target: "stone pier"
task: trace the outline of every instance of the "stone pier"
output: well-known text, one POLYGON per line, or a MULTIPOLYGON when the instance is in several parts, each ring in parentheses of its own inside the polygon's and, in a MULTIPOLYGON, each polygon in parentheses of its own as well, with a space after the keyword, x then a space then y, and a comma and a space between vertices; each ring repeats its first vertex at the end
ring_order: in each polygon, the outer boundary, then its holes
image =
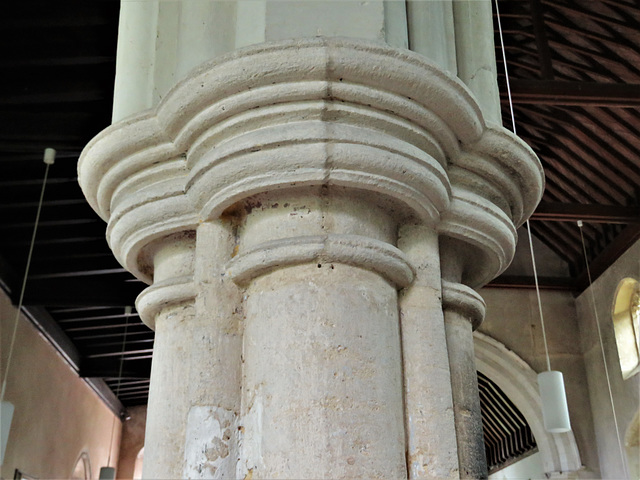
MULTIPOLYGON (((423 55, 383 43, 400 43, 415 20, 386 2, 373 2, 358 39, 323 36, 280 40, 272 10, 285 8, 287 2, 254 2, 265 6, 266 43, 230 51, 200 64, 157 101, 141 99, 148 109, 120 120, 93 139, 80 157, 79 180, 90 203, 108 224, 107 236, 116 257, 130 272, 150 285, 138 298, 137 308, 145 322, 156 331, 145 448, 144 478, 368 478, 479 478, 486 476, 471 332, 483 318, 483 303, 474 290, 504 270, 513 256, 517 227, 531 214, 543 191, 542 169, 531 149, 502 127, 488 122, 472 92, 457 77, 423 55)), ((242 32, 242 5, 221 4, 220 8, 236 8, 236 33, 242 32)), ((320 34, 344 34, 348 26, 344 19, 332 30, 324 25, 320 34)), ((341 2, 346 15, 357 15, 356 2, 341 2)), ((451 61, 451 54, 433 56, 451 61)), ((452 48, 450 35, 443 42, 452 48)))

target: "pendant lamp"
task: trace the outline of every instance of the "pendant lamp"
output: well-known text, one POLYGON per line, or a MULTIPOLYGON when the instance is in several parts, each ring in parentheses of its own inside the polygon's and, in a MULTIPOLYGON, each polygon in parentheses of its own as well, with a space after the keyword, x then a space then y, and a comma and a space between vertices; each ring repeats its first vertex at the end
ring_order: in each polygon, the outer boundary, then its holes
MULTIPOLYGON (((547 367, 547 371, 538 374, 539 393, 540 393, 545 430, 551 433, 563 433, 571 430, 567 401, 562 372, 550 370, 551 369, 539 287, 531 233, 528 219, 526 223, 528 233, 530 250, 532 263, 540 318, 541 322, 547 367)), ((507 91, 511 117, 513 134, 517 134, 506 57, 498 4, 498 0, 495 0, 496 13, 504 67, 507 91)))
POLYGON ((116 472, 114 467, 101 467, 99 476, 99 480, 115 480, 116 476, 116 472))
POLYGON ((0 453, 0 465, 3 465, 4 457, 7 445, 10 428, 14 411, 14 406, 11 402, 3 400, 0 404, 0 438, 1 442, 0 453))

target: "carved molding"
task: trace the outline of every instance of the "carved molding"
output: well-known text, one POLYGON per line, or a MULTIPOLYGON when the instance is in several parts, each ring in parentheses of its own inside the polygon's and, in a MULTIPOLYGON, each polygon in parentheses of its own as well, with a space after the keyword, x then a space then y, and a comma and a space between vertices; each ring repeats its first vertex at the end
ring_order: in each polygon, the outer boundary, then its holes
POLYGON ((448 310, 455 311, 469 320, 473 330, 477 329, 484 319, 486 308, 486 304, 480 295, 473 289, 463 284, 442 280, 442 304, 443 310, 448 310))
POLYGON ((201 65, 171 91, 156 108, 113 125, 95 137, 83 151, 78 166, 79 182, 91 206, 109 223, 107 236, 117 259, 140 279, 151 283, 153 276, 138 264, 144 246, 165 235, 194 228, 200 222, 216 218, 235 203, 257 193, 308 186, 339 186, 376 193, 405 206, 407 214, 437 226, 439 234, 455 237, 479 252, 479 261, 468 267, 464 282, 477 287, 500 273, 510 263, 515 244, 515 228, 531 214, 541 195, 544 181, 541 165, 529 147, 502 127, 487 125, 470 91, 457 79, 418 54, 368 42, 342 38, 311 38, 252 46, 201 65))
POLYGON ((304 236, 270 241, 259 245, 232 260, 227 266, 227 270, 234 281, 239 284, 246 283, 255 277, 278 268, 312 262, 319 264, 335 262, 359 267, 374 271, 399 288, 410 285, 414 277, 414 273, 404 253, 400 250, 384 242, 357 235, 331 234, 322 236, 304 236))
POLYGON ((155 322, 156 316, 162 309, 182 303, 193 301, 197 295, 195 283, 192 276, 179 276, 154 283, 153 285, 146 288, 136 299, 136 309, 142 321, 151 329, 155 331, 155 322))

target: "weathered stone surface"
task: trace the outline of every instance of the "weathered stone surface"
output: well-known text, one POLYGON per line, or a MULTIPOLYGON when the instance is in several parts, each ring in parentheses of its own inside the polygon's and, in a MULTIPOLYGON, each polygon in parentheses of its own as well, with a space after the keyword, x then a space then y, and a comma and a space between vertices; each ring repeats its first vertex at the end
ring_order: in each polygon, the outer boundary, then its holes
POLYGON ((102 132, 85 149, 79 163, 79 181, 90 203, 109 224, 107 236, 117 259, 138 278, 153 284, 138 300, 144 321, 157 328, 148 428, 147 477, 205 476, 271 478, 455 478, 468 464, 457 459, 453 442, 439 444, 433 437, 439 429, 461 429, 451 408, 462 389, 449 379, 460 372, 463 384, 472 366, 459 372, 449 364, 472 356, 471 325, 483 315, 477 304, 448 302, 443 316, 441 298, 476 297, 470 292, 505 269, 513 254, 517 227, 532 211, 542 192, 542 170, 532 151, 507 130, 487 123, 470 92, 460 81, 417 54, 372 43, 341 38, 312 38, 253 46, 202 64, 167 94, 154 110, 132 116, 102 132), (463 313, 464 332, 446 331, 446 315, 463 313), (429 371, 428 381, 417 378, 422 367, 429 371), (421 352, 422 340, 433 347, 426 355, 421 352), (167 392, 185 392, 168 400, 167 392), (441 252, 443 244, 457 247, 441 252))

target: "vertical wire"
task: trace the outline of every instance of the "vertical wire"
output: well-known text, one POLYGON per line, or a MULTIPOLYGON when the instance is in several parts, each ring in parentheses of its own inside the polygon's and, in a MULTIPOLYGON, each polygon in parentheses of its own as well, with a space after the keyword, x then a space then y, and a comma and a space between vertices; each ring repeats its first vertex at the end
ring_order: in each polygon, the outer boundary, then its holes
POLYGON ((620 434, 613 396, 608 366, 606 359, 604 346, 596 304, 589 264, 582 227, 583 225, 582 221, 577 222, 579 228, 581 239, 583 252, 589 283, 590 296, 594 314, 602 356, 610 401, 619 448, 623 469, 626 477, 629 477, 620 434))
POLYGON ((46 167, 43 181, 33 230, 24 274, 18 303, 16 313, 6 366, 4 372, 2 386, 0 393, 0 401, 4 400, 6 390, 7 380, 16 338, 21 309, 23 304, 25 290, 33 252, 43 201, 49 170, 50 164, 46 162, 46 167))
MULTIPOLYGON (((545 350, 547 370, 551 371, 546 332, 543 315, 541 297, 534 254, 530 224, 527 219, 526 224, 528 233, 531 257, 533 269, 537 300, 545 350)), ((498 0, 495 0, 496 15, 497 19, 502 57, 503 61, 510 113, 512 124, 512 132, 517 136, 515 117, 509 78, 503 34, 499 11, 498 0)))
POLYGON ((533 268, 534 278, 535 285, 538 305, 543 336, 543 340, 545 349, 547 368, 548 371, 551 371, 550 360, 547 341, 546 332, 543 315, 541 297, 540 292, 536 265, 533 246, 531 230, 529 221, 527 219, 526 224, 528 235, 531 256, 533 268))
POLYGON ((508 98, 508 101, 512 123, 512 129, 513 133, 517 135, 515 118, 511 92, 510 83, 506 58, 506 53, 504 45, 504 41, 498 4, 498 0, 495 1, 496 14, 499 32, 499 36, 501 45, 501 50, 503 61, 508 98))
MULTIPOLYGON (((116 397, 118 397, 120 392, 124 359, 124 355, 126 344, 126 340, 128 329, 129 318, 131 314, 132 308, 129 306, 125 306, 125 325, 122 344, 121 350, 121 354, 118 377, 118 381, 116 387, 116 397)), ((113 420, 112 427, 110 445, 107 466, 110 465, 112 450, 113 435, 115 426, 115 416, 113 420)))

